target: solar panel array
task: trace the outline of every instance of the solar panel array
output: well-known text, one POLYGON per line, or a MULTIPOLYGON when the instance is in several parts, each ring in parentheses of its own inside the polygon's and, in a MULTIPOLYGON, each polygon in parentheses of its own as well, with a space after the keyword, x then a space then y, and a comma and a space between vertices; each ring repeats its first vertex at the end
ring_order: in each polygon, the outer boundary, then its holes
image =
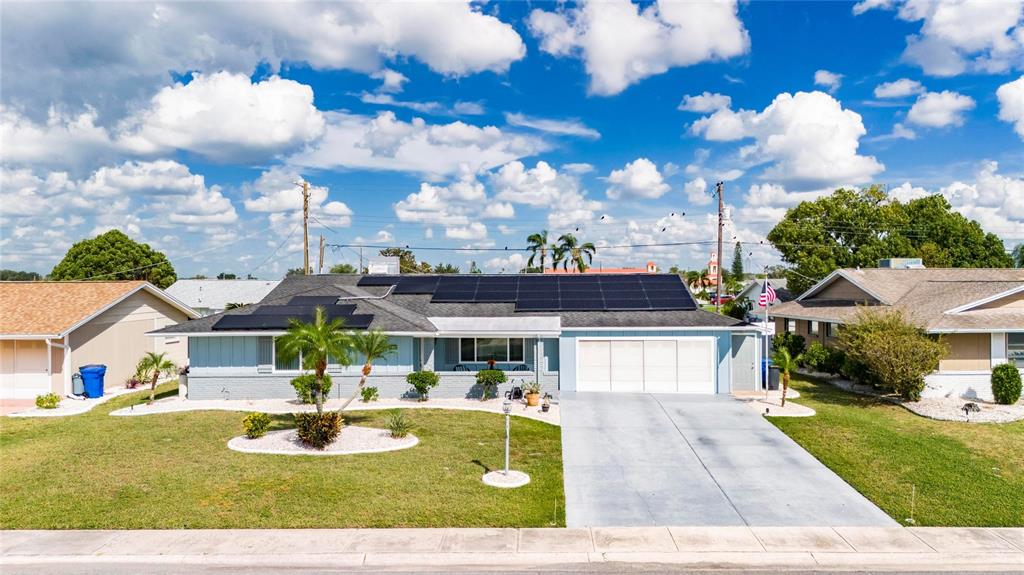
POLYGON ((341 319, 346 328, 359 329, 367 329, 374 318, 370 314, 354 314, 356 304, 337 304, 339 296, 294 296, 285 305, 262 305, 249 314, 238 314, 226 315, 219 319, 211 328, 216 331, 233 330, 254 330, 285 329, 289 327, 292 319, 303 322, 313 322, 317 307, 323 308, 328 320, 341 319))
POLYGON ((359 281, 359 286, 394 286, 393 294, 432 294, 431 303, 515 303, 515 311, 608 311, 631 310, 692 310, 697 308, 689 292, 678 276, 673 274, 587 275, 537 275, 495 276, 482 275, 388 276, 366 276, 359 281))

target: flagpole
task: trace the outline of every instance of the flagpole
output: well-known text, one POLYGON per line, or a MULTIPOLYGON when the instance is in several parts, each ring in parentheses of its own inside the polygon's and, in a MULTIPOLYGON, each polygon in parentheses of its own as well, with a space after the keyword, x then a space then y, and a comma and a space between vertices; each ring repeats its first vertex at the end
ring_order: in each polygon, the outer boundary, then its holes
POLYGON ((761 291, 765 294, 765 310, 763 327, 764 349, 762 378, 763 376, 763 385, 766 393, 765 400, 768 401, 769 382, 770 376, 770 371, 767 365, 768 357, 768 318, 770 302, 767 296, 768 286, 768 268, 766 264, 764 271, 764 284, 761 291))

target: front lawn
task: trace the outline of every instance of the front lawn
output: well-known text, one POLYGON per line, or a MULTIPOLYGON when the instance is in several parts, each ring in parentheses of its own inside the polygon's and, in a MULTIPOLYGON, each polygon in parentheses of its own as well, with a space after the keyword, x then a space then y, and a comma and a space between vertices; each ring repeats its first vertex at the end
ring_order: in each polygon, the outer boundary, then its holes
MULTIPOLYGON (((533 420, 512 417, 512 466, 530 474, 533 482, 520 489, 502 490, 484 486, 479 479, 487 471, 503 466, 504 424, 502 415, 479 412, 431 410, 408 410, 421 443, 415 448, 388 453, 345 456, 296 456, 244 454, 228 450, 225 442, 242 433, 242 412, 196 412, 127 417, 108 417, 109 411, 144 401, 144 392, 117 398, 83 415, 57 418, 0 418, 0 529, 54 528, 235 528, 563 526, 565 517, 559 428, 533 420)), ((384 428, 385 410, 347 413, 348 423, 384 428)), ((273 416, 273 429, 292 427, 291 415, 273 416)), ((173 391, 174 383, 158 388, 165 395, 173 391)))
POLYGON ((798 376, 791 385, 801 393, 796 402, 814 408, 818 415, 807 418, 769 418, 773 423, 895 519, 904 524, 912 515, 917 525, 946 526, 1024 526, 1024 421, 1010 424, 974 424, 930 420, 878 399, 857 395, 798 376), (911 512, 911 496, 913 485, 916 489, 915 510, 911 512))

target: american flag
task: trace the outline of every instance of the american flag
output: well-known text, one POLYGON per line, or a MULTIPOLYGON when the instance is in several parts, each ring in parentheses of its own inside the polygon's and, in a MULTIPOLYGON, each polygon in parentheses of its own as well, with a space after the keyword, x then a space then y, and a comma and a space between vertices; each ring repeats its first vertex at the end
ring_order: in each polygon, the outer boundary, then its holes
POLYGON ((774 303, 777 299, 775 290, 771 286, 768 281, 764 281, 764 288, 760 294, 758 302, 761 307, 767 307, 770 303, 774 303))

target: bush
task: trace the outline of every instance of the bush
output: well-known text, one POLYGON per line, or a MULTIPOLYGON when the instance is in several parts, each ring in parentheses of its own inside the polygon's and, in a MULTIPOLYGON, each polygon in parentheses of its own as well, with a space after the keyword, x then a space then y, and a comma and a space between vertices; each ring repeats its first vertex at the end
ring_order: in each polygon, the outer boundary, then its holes
POLYGON ((38 408, 45 409, 55 409, 61 401, 61 397, 54 393, 46 393, 48 394, 38 395, 35 399, 35 404, 38 408))
POLYGON ((1022 382, 1019 370, 1012 364, 1005 363, 997 366, 992 370, 991 381, 992 392, 996 402, 1005 405, 1011 405, 1015 403, 1020 399, 1022 392, 1022 382))
POLYGON ((256 439, 264 436, 267 432, 271 423, 271 419, 267 414, 260 412, 254 412, 247 415, 242 421, 246 437, 252 439, 256 439))
POLYGON ((841 350, 829 347, 824 345, 819 342, 813 342, 802 355, 801 364, 814 370, 820 372, 835 375, 841 372, 845 359, 845 355, 841 350))
POLYGON ((365 387, 360 390, 361 398, 361 402, 368 403, 379 399, 378 387, 365 387))
POLYGON ((430 389, 438 386, 439 378, 435 372, 429 371, 419 371, 410 373, 406 377, 407 382, 411 385, 417 394, 420 401, 427 401, 430 389))
POLYGON ((391 437, 396 438, 404 438, 412 431, 412 421, 405 415, 404 411, 396 410, 387 417, 386 425, 391 437))
POLYGON ((791 357, 797 357, 803 354, 806 348, 805 338, 803 336, 788 332, 782 332, 773 336, 772 341, 772 346, 774 350, 787 349, 790 353, 791 357))
MULTIPOLYGON (((291 384, 295 390, 298 398, 303 404, 314 404, 313 390, 316 383, 316 379, 315 374, 304 374, 292 379, 291 384)), ((322 384, 322 394, 325 402, 332 387, 332 381, 329 374, 324 373, 322 384)))
POLYGON ((899 310, 880 311, 864 308, 859 311, 855 322, 844 327, 839 336, 840 343, 846 354, 845 371, 852 372, 856 380, 894 391, 907 401, 918 401, 925 384, 924 377, 937 369, 947 350, 943 343, 927 335, 923 329, 909 322, 899 310))
POLYGON ((335 411, 328 411, 321 414, 314 412, 294 414, 298 437, 305 445, 319 449, 323 449, 337 438, 340 433, 343 420, 341 414, 335 411))
POLYGON ((143 381, 137 376, 133 376, 126 379, 125 384, 126 389, 133 389, 137 388, 143 384, 143 381))
POLYGON ((721 310, 724 315, 741 320, 745 320, 748 313, 752 308, 751 301, 744 297, 738 300, 733 300, 722 303, 721 310))
POLYGON ((523 391, 524 395, 537 394, 541 394, 541 386, 539 382, 533 381, 535 382, 530 382, 524 383, 523 387, 523 391))
POLYGON ((476 382, 481 388, 481 400, 485 400, 492 395, 496 395, 498 385, 507 381, 507 376, 502 370, 488 369, 478 371, 476 375, 476 382))

